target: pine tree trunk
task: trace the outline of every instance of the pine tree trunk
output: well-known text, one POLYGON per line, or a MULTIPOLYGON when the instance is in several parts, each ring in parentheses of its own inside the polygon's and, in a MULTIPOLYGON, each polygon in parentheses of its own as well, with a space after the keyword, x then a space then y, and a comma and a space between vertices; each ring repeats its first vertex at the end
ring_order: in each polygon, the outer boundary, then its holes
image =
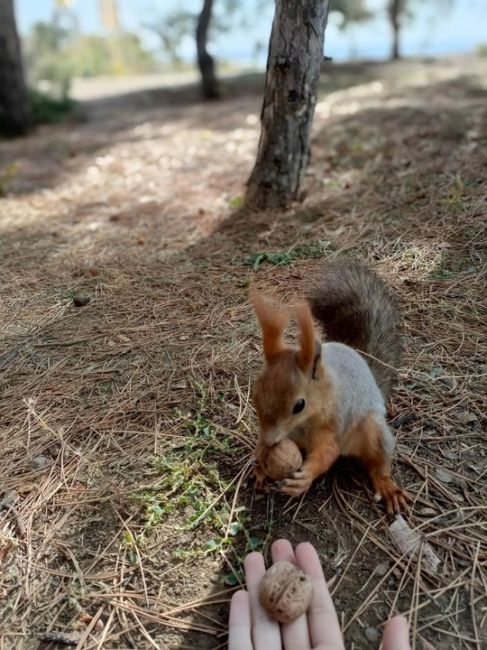
POLYGON ((4 135, 11 136, 21 135, 27 131, 29 124, 29 107, 27 91, 25 83, 19 38, 17 31, 14 11, 13 0, 0 0, 0 130, 4 135))
POLYGON ((203 7, 198 19, 196 34, 197 56, 198 65, 201 74, 202 88, 203 96, 208 99, 213 99, 219 97, 218 87, 214 67, 214 60, 207 50, 208 29, 210 24, 213 5, 213 0, 204 0, 203 7))
POLYGON ((400 34, 400 16, 402 9, 402 0, 391 0, 389 4, 389 17, 391 25, 393 39, 391 51, 391 60, 397 60, 400 58, 400 44, 399 40, 400 34))
POLYGON ((309 157, 309 138, 317 97, 318 83, 324 48, 324 36, 329 4, 328 0, 277 0, 270 41, 267 65, 266 85, 261 116, 261 133, 256 162, 248 182, 246 203, 257 208, 283 207, 296 198, 309 157))

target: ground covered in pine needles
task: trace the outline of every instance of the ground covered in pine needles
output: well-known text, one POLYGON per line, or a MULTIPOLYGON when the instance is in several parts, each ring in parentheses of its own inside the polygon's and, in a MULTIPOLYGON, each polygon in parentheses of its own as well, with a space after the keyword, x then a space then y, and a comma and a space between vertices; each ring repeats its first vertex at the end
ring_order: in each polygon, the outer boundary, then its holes
POLYGON ((383 624, 393 612, 403 612, 411 621, 414 648, 480 649, 487 639, 487 544, 486 515, 487 273, 485 252, 487 207, 487 59, 466 58, 437 62, 407 62, 394 65, 326 66, 314 126, 312 158, 304 184, 303 200, 286 212, 250 213, 241 206, 258 139, 261 80, 226 84, 226 98, 210 105, 192 101, 194 90, 160 91, 85 107, 85 119, 40 129, 28 138, 0 144, 0 236, 2 280, 0 310, 0 649, 64 648, 69 643, 78 649, 225 648, 228 599, 242 578, 242 559, 251 548, 268 554, 271 542, 280 536, 313 542, 318 548, 349 648, 377 648, 383 624), (249 401, 250 384, 262 362, 258 330, 246 298, 251 283, 289 299, 304 292, 322 260, 342 254, 363 259, 389 281, 403 303, 406 352, 389 414, 398 442, 393 475, 415 498, 405 522, 422 536, 416 555, 401 551, 361 469, 342 461, 300 501, 255 493, 248 473, 257 424, 249 401))

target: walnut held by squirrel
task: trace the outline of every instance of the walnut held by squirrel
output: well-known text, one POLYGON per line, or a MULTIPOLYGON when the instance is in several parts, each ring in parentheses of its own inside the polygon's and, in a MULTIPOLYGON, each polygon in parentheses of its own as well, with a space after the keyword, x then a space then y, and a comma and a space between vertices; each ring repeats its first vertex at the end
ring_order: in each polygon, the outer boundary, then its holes
POLYGON ((251 299, 262 330, 265 367, 253 385, 253 400, 260 426, 256 455, 257 460, 256 473, 258 487, 263 487, 266 480, 264 462, 267 450, 288 437, 295 442, 303 454, 304 460, 302 466, 277 483, 279 490, 287 495, 298 496, 308 490, 314 480, 327 471, 339 456, 352 456, 361 460, 368 472, 378 500, 383 500, 390 514, 406 507, 407 495, 390 477, 391 462, 395 441, 385 419, 387 400, 390 394, 401 352, 399 314, 385 284, 374 272, 351 260, 341 260, 327 265, 322 269, 318 282, 309 295, 308 301, 291 310, 283 306, 274 304, 256 292, 252 292, 251 299), (293 348, 284 342, 283 333, 292 315, 296 319, 299 331, 298 346, 293 348), (320 322, 330 342, 321 343, 314 327, 313 316, 320 322))

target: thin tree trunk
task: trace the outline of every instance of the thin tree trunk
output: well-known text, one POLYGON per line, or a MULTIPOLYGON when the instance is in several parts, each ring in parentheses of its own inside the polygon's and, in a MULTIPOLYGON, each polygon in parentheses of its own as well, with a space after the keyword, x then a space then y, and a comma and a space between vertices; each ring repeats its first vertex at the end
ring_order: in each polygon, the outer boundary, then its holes
POLYGON ((389 17, 391 25, 393 39, 391 51, 391 59, 396 60, 400 59, 400 15, 402 11, 402 0, 390 0, 389 7, 389 17))
POLYGON ((25 83, 19 38, 17 31, 14 10, 13 0, 0 0, 0 131, 7 136, 21 135, 27 131, 29 124, 29 107, 27 91, 25 83))
POLYGON ((208 99, 213 99, 219 97, 218 86, 215 73, 214 60, 207 50, 207 44, 208 32, 211 19, 213 4, 213 0, 204 0, 203 7, 198 19, 196 34, 197 56, 198 65, 201 75, 203 96, 208 99))
POLYGON ((261 133, 256 162, 248 182, 246 203, 257 208, 283 207, 296 198, 309 157, 309 138, 317 97, 317 91, 321 64, 323 60, 324 38, 329 0, 276 0, 276 8, 271 33, 267 65, 266 85, 261 116, 261 133))

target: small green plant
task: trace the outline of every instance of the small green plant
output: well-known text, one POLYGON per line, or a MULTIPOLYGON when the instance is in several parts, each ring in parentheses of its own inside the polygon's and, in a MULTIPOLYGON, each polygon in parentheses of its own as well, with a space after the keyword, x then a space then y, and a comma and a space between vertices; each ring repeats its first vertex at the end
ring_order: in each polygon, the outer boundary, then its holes
POLYGON ((324 256, 331 248, 329 240, 317 240, 305 244, 295 245, 284 251, 272 252, 260 252, 252 255, 248 258, 248 262, 252 267, 254 271, 258 271, 266 262, 275 265, 288 265, 298 260, 307 259, 318 259, 324 256))
POLYGON ((441 201, 446 207, 456 211, 463 209, 464 205, 465 186, 463 182, 459 176, 456 176, 453 182, 449 185, 447 196, 441 201))
POLYGON ((169 515, 176 513, 180 515, 179 519, 185 523, 179 525, 179 529, 188 530, 200 524, 222 526, 226 516, 225 505, 216 504, 214 508, 210 506, 220 491, 226 487, 218 475, 216 467, 207 461, 203 462, 197 454, 187 457, 187 449, 182 453, 175 453, 168 457, 157 457, 153 459, 153 467, 162 476, 160 480, 151 491, 142 493, 137 499, 144 505, 145 534, 149 533, 151 529, 162 521, 169 515))
POLYGON ((447 280, 456 277, 460 274, 470 275, 478 272, 478 268, 474 265, 472 263, 469 257, 465 256, 465 257, 449 254, 445 254, 438 265, 431 274, 432 278, 440 280, 447 280))
POLYGON ((232 438, 222 435, 204 412, 207 395, 202 386, 196 386, 199 394, 198 410, 194 412, 175 411, 175 421, 185 433, 173 442, 171 449, 163 455, 155 456, 151 462, 153 470, 161 477, 151 488, 134 494, 135 501, 143 508, 144 528, 137 540, 143 544, 154 528, 170 520, 176 529, 187 531, 199 529, 204 530, 205 535, 200 535, 192 549, 180 549, 174 557, 179 560, 223 550, 233 545, 235 539, 245 528, 245 507, 231 509, 228 499, 234 492, 235 483, 222 477, 215 461, 215 455, 227 456, 233 453, 232 438))
MULTIPOLYGON (((155 457, 152 462, 155 470, 161 474, 161 479, 150 489, 135 495, 135 499, 143 508, 144 529, 136 541, 143 545, 155 527, 171 519, 174 528, 183 531, 201 529, 205 534, 199 536, 192 548, 178 549, 173 554, 175 559, 183 560, 221 551, 233 546, 235 539, 241 532, 248 536, 246 529, 246 510, 244 506, 232 510, 222 493, 226 496, 233 494, 234 485, 222 480, 215 464, 203 459, 194 449, 191 454, 186 447, 167 457, 155 457)), ((258 538, 252 538, 251 548, 257 548, 259 544, 258 538)))
POLYGON ((0 197, 4 197, 7 195, 10 183, 17 176, 19 169, 19 165, 14 162, 6 165, 0 172, 0 197))
POLYGON ((229 207, 233 209, 233 210, 237 210, 244 206, 244 200, 243 196, 239 195, 238 195, 231 198, 228 203, 229 207))

